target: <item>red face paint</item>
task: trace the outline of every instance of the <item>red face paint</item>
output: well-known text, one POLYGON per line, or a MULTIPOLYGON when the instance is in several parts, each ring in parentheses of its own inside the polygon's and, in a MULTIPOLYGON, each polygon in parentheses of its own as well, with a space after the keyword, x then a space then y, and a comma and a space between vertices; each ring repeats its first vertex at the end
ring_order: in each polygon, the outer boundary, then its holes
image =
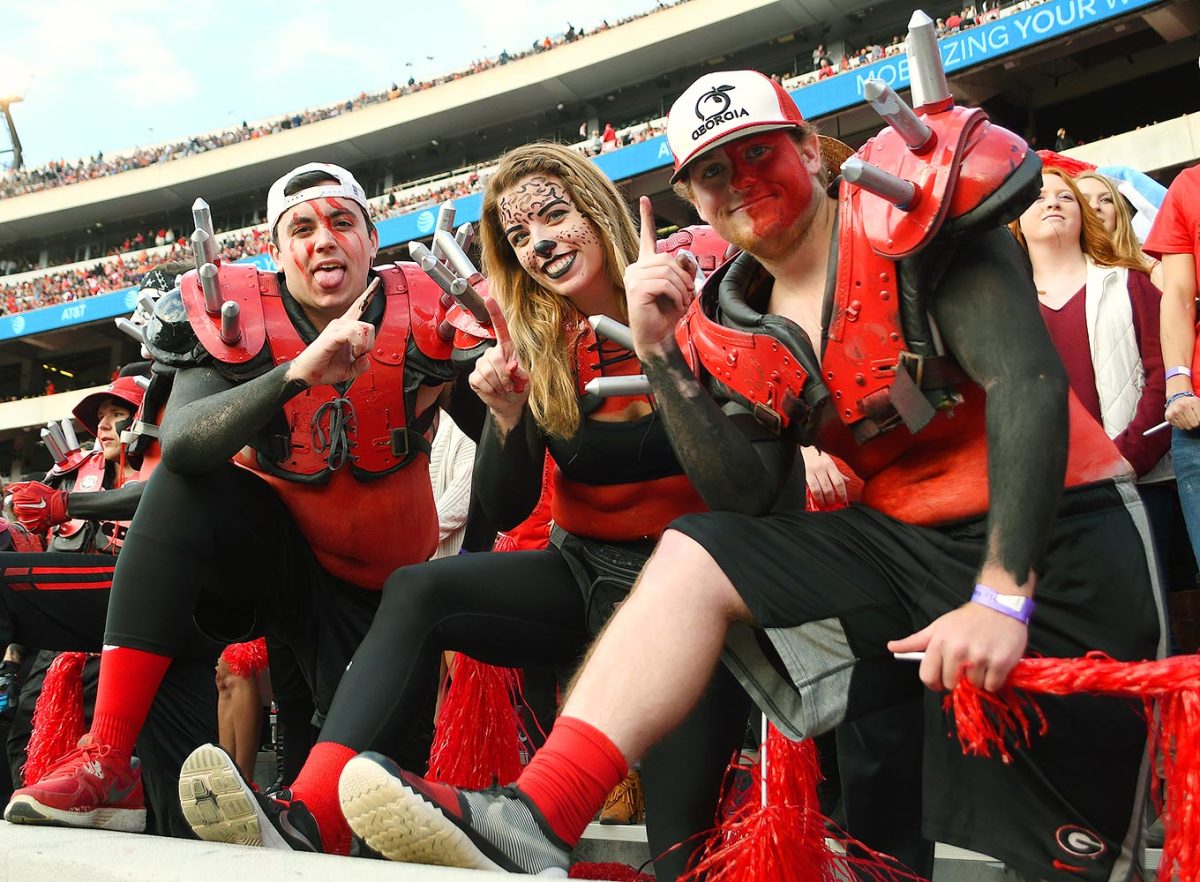
POLYGON ((813 197, 812 177, 804 165, 803 157, 786 131, 776 130, 738 140, 715 150, 700 158, 690 170, 690 178, 698 209, 729 241, 752 250, 756 240, 769 239, 788 232, 810 207, 813 197))
POLYGON ((363 289, 374 252, 374 243, 358 206, 333 198, 323 198, 301 203, 283 215, 279 223, 278 259, 292 294, 318 323, 340 314, 363 289))

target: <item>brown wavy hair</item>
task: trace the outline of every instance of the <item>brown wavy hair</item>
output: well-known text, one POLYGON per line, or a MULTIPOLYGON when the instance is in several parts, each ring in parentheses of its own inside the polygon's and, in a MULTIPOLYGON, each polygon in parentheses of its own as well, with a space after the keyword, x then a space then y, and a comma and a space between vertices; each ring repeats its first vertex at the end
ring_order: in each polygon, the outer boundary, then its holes
MULTIPOLYGON (((1043 175, 1055 175, 1065 182, 1079 205, 1081 220, 1079 243, 1082 252, 1096 264, 1107 267, 1121 267, 1142 272, 1146 271, 1145 263, 1139 258, 1135 259, 1119 253, 1101 220, 1082 195, 1074 181, 1066 172, 1058 168, 1044 168, 1043 175)), ((1028 250, 1028 245, 1020 229, 1020 217, 1009 223, 1009 228, 1022 247, 1028 250)))
POLYGON ((574 348, 582 315, 567 299, 542 287, 523 269, 505 235, 498 206, 501 195, 531 175, 554 175, 562 181, 576 206, 598 231, 606 257, 606 269, 613 288, 613 308, 623 318, 627 315, 622 277, 627 266, 638 258, 638 236, 629 207, 617 187, 589 160, 569 147, 544 141, 519 147, 504 155, 487 183, 482 207, 481 230, 482 261, 491 291, 504 310, 518 357, 530 378, 529 408, 537 424, 548 435, 566 439, 576 434, 580 422, 575 371, 574 348))

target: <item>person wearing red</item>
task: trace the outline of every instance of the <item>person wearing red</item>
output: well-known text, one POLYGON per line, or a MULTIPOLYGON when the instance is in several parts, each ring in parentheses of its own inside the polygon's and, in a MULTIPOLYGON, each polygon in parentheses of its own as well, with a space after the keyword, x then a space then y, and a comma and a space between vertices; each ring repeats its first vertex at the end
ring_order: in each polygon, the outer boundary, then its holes
MULTIPOLYGON (((335 686, 377 609, 383 580, 399 565, 427 559, 437 544, 437 520, 428 473, 427 431, 440 395, 460 374, 451 363, 452 345, 437 330, 446 312, 435 284, 411 263, 371 268, 378 241, 362 186, 341 167, 313 162, 285 174, 268 190, 267 211, 278 274, 236 264, 207 264, 183 277, 181 287, 159 299, 146 343, 157 364, 177 370, 160 433, 162 460, 149 481, 117 566, 109 606, 95 716, 89 734, 46 778, 15 793, 5 814, 10 821, 138 829, 142 812, 138 770, 130 763, 130 752, 171 661, 200 633, 229 644, 266 634, 293 652, 318 712, 326 711, 335 686)), ((253 791, 202 790, 201 769, 192 765, 183 813, 194 824, 217 804, 239 801, 245 816, 228 820, 228 837, 274 835, 274 828, 261 829, 253 791)), ((481 411, 470 390, 451 399, 459 426, 478 428, 481 411)), ((292 827, 311 849, 321 847, 315 822, 295 811, 292 827)), ((427 743, 389 746, 415 759, 427 753, 427 743)), ((330 850, 342 848, 331 829, 330 850)))
MULTIPOLYGON (((1139 478, 1150 475, 1169 450, 1169 439, 1165 433, 1144 434, 1161 421, 1165 395, 1159 336, 1160 295, 1142 266, 1117 256, 1099 218, 1088 207, 1074 182, 1063 172, 1052 167, 1044 172, 1041 193, 1011 229, 1029 253, 1042 316, 1067 370, 1073 392, 1088 413, 1102 425, 1139 478)), ((1161 471, 1170 474, 1165 462, 1161 471)))
MULTIPOLYGON (((112 579, 117 557, 157 457, 152 422, 171 382, 168 375, 141 376, 144 364, 81 400, 72 413, 80 425, 98 439, 92 451, 68 450, 43 481, 10 485, 14 513, 33 530, 47 533, 48 547, 43 554, 0 554, 0 636, 41 648, 25 689, 8 749, 15 773, 24 759, 24 745, 43 676, 57 652, 100 653, 112 579)), ((140 800, 143 787, 154 816, 154 829, 162 835, 191 835, 177 802, 177 767, 198 740, 213 737, 217 696, 211 686, 211 665, 220 646, 198 638, 188 644, 167 675, 162 701, 156 703, 136 744, 142 776, 134 791, 140 800)), ((88 716, 95 698, 98 663, 88 659, 81 672, 88 716)), ((143 288, 154 287, 157 271, 143 279, 143 288)), ((15 780, 16 787, 36 783, 27 776, 15 780)), ((108 817, 92 816, 99 825, 107 823, 108 817)))
POLYGON ((1147 254, 1162 261, 1164 285, 1161 307, 1162 356, 1166 379, 1166 401, 1165 418, 1172 426, 1171 448, 1178 489, 1193 550, 1200 560, 1200 400, 1194 392, 1193 377, 1200 377, 1200 347, 1195 346, 1197 324, 1195 302, 1200 286, 1200 186, 1200 166, 1194 166, 1181 172, 1171 184, 1143 247, 1147 254))
MULTIPOLYGON (((404 739, 421 718, 424 694, 433 687, 441 654, 450 649, 495 666, 571 671, 615 606, 624 600, 663 527, 678 515, 706 508, 689 471, 671 446, 654 398, 638 390, 639 361, 623 343, 597 335, 588 317, 625 318, 622 275, 639 250, 631 216, 616 187, 593 163, 563 145, 533 144, 508 152, 490 178, 482 212, 481 243, 498 343, 479 358, 468 382, 489 409, 474 469, 475 489, 487 519, 506 531, 528 518, 541 497, 547 454, 552 461, 549 504, 553 522, 549 548, 454 556, 399 569, 387 579, 379 612, 339 687, 316 748, 293 789, 313 796, 311 810, 322 830, 344 822, 337 804, 336 782, 345 764, 361 750, 404 739), (635 385, 603 397, 588 388, 593 381, 635 385)), ((713 677, 691 717, 643 763, 649 839, 660 879, 679 876, 713 820, 725 767, 743 737, 750 703, 733 678, 723 670, 713 677)), ((707 249, 690 260, 712 270, 727 246, 705 230, 684 230, 663 246, 707 249)), ((735 432, 750 431, 776 469, 790 458, 788 448, 741 413, 735 432)), ((724 468, 716 452, 707 451, 708 469, 724 468)))
POLYGON ((1025 651, 1072 657, 1097 648, 1121 659, 1155 657, 1164 647, 1144 514, 1121 456, 1098 424, 1082 412, 1038 314, 1032 282, 1017 244, 1002 225, 1023 211, 1040 184, 1040 162, 1019 137, 987 122, 983 110, 955 107, 934 49, 913 60, 921 97, 913 148, 891 127, 860 149, 833 195, 823 187, 818 142, 788 94, 755 71, 712 73, 700 78, 675 102, 667 123, 678 183, 705 221, 744 252, 711 277, 697 300, 688 274, 653 252, 648 199, 643 201, 643 249, 625 279, 633 342, 677 451, 695 444, 720 449, 724 480, 740 489, 734 506, 677 519, 664 534, 633 591, 594 646, 546 743, 511 789, 476 792, 431 784, 370 753, 349 762, 340 784, 343 808, 356 831, 391 859, 534 872, 561 871, 592 813, 624 771, 684 719, 722 659, 782 731, 797 739, 894 702, 917 675, 926 684, 923 827, 927 838, 990 853, 1033 879, 1132 879, 1145 795, 1145 725, 1120 701, 1078 697, 1046 706, 1048 730, 1009 764, 963 756, 946 732, 940 692, 962 678, 996 691, 1025 651), (843 459, 863 480, 862 503, 824 514, 774 508, 763 470, 720 422, 724 415, 693 372, 694 363, 767 425, 843 459), (919 667, 891 654, 923 652, 919 667), (919 198, 903 181, 923 181, 919 198))

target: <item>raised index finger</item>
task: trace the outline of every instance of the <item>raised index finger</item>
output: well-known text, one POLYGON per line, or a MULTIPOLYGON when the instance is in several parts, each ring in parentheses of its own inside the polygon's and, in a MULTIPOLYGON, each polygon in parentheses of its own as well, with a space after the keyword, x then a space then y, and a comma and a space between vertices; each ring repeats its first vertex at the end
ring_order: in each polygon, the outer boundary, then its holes
POLYGON ((502 310, 495 298, 488 296, 484 300, 496 336, 497 342, 501 347, 511 346, 511 335, 502 310))
POLYGON ((656 253, 657 239, 656 223, 651 201, 647 195, 639 198, 640 222, 640 239, 639 258, 646 258, 652 256, 656 253))
POLYGON ((379 277, 375 277, 366 288, 351 304, 347 310, 343 315, 343 318, 355 320, 360 320, 367 308, 375 291, 379 288, 381 281, 379 277))

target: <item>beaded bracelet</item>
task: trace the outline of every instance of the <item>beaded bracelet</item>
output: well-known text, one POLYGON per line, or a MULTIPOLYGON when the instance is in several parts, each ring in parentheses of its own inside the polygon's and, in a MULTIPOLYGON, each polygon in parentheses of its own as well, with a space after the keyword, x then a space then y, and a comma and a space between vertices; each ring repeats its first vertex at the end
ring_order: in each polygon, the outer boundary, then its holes
POLYGON ((1191 391, 1182 391, 1170 395, 1166 400, 1166 407, 1168 407, 1176 400, 1187 397, 1196 397, 1195 393, 1191 391))

